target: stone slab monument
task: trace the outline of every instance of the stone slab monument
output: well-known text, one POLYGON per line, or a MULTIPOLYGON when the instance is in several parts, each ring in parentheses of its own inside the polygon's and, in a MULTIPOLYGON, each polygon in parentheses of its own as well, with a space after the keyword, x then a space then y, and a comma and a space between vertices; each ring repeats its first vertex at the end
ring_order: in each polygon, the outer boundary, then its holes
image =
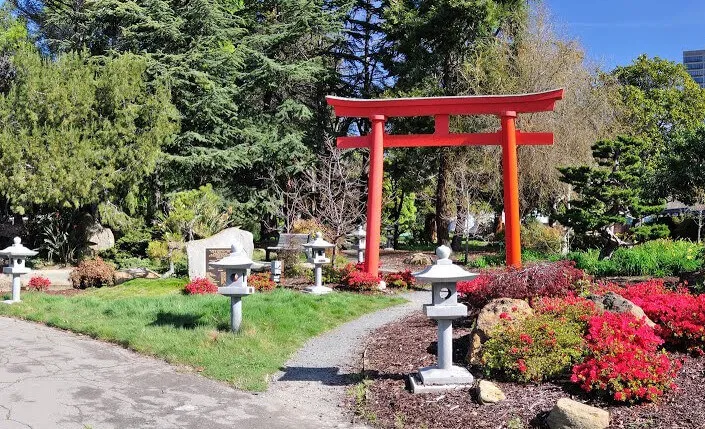
POLYGON ((220 270, 209 268, 209 262, 213 262, 217 261, 230 253, 231 246, 234 244, 239 245, 251 259, 254 249, 253 236, 250 232, 233 227, 224 230, 213 236, 203 239, 190 241, 186 243, 186 251, 188 259, 188 264, 189 278, 193 279, 196 277, 208 277, 218 285, 225 281, 224 272, 221 276, 220 270))

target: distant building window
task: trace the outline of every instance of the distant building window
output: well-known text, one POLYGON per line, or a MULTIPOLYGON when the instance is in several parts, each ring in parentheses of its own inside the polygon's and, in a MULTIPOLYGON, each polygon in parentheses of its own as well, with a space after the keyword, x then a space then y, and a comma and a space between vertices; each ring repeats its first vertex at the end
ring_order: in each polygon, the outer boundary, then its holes
POLYGON ((688 63, 690 64, 686 64, 687 69, 690 70, 699 69, 703 69, 703 63, 698 63, 692 64, 694 63, 688 63))
POLYGON ((684 57, 684 63, 688 63, 701 62, 703 61, 703 56, 687 56, 689 57, 684 57))
POLYGON ((702 84, 705 83, 705 78, 701 77, 694 77, 695 82, 700 83, 698 84, 702 84))

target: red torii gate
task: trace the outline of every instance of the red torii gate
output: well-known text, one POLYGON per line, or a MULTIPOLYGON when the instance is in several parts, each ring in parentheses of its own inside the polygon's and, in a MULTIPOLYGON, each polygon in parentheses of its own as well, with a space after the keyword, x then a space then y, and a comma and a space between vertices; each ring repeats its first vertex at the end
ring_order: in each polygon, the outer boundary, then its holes
POLYGON ((518 113, 554 111, 555 102, 563 98, 563 88, 539 93, 515 95, 482 96, 430 97, 390 99, 355 99, 330 96, 326 97, 328 104, 333 106, 336 117, 368 117, 372 123, 371 135, 337 138, 337 146, 342 149, 370 148, 370 163, 368 189, 365 264, 366 271, 377 277, 378 273, 381 227, 383 171, 383 148, 482 145, 501 145, 504 189, 506 260, 508 266, 521 267, 521 261, 517 145, 553 145, 553 133, 520 132, 516 130, 515 121, 518 113), (492 114, 501 118, 501 129, 493 133, 451 134, 449 130, 449 115, 492 114), (385 133, 385 123, 388 117, 408 117, 413 116, 434 116, 435 130, 433 134, 421 135, 389 135, 385 133))

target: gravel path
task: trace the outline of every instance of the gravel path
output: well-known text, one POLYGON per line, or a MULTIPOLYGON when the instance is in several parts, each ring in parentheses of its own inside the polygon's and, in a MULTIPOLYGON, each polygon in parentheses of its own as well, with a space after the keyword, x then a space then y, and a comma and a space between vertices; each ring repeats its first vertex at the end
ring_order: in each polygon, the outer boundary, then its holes
POLYGON ((347 389, 354 383, 348 375, 360 372, 361 355, 368 337, 372 332, 382 326, 420 311, 423 303, 430 301, 430 292, 414 291, 400 296, 411 302, 374 313, 342 325, 332 331, 310 340, 286 364, 282 371, 274 376, 274 380, 265 395, 300 410, 310 417, 315 416, 320 419, 321 427, 367 427, 362 425, 353 425, 347 413, 341 406, 347 389))

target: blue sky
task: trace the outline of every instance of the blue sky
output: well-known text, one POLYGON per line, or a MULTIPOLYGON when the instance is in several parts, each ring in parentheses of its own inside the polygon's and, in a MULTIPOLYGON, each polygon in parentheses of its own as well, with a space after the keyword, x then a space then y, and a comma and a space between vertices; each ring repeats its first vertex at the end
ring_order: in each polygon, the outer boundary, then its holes
POLYGON ((626 65, 642 53, 681 62, 683 50, 705 49, 705 0, 545 0, 560 30, 570 36, 578 39, 587 51, 589 57, 597 61, 607 69, 611 69, 617 65, 626 65))

